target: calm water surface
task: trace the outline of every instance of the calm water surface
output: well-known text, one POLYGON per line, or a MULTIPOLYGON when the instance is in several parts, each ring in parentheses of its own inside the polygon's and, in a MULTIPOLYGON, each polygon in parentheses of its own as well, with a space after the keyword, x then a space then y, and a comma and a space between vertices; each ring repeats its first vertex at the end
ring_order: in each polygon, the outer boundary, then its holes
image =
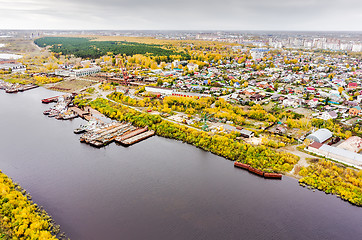
POLYGON ((41 113, 50 106, 41 104, 40 99, 58 94, 41 88, 13 95, 0 91, 0 169, 17 182, 33 196, 33 200, 44 207, 72 240, 115 239, 274 239, 362 239, 362 208, 356 207, 333 196, 300 187, 295 179, 284 177, 282 181, 265 180, 233 167, 232 162, 183 143, 159 137, 154 137, 127 148, 113 144, 101 149, 96 149, 79 142, 79 135, 73 134, 73 129, 79 126, 84 120, 60 121, 46 117, 41 113))

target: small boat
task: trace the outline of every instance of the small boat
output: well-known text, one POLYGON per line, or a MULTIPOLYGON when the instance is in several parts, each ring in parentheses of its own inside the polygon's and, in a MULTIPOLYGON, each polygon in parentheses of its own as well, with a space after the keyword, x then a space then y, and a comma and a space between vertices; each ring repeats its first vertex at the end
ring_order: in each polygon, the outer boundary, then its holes
POLYGON ((47 110, 46 110, 42 113, 45 115, 49 115, 51 111, 51 109, 47 110))

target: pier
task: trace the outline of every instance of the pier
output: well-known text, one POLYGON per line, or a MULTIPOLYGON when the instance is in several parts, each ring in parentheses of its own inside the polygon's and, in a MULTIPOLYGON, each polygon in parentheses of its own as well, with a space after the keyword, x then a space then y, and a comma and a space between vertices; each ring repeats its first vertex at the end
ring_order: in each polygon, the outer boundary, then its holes
POLYGON ((76 133, 85 132, 80 138, 81 142, 87 143, 95 147, 101 147, 105 146, 114 141, 122 145, 127 146, 134 144, 141 141, 154 135, 156 133, 153 131, 148 131, 148 127, 142 128, 137 128, 133 126, 129 123, 118 123, 105 124, 95 120, 96 124, 92 127, 82 126, 74 131, 76 133))
POLYGON ((84 118, 85 115, 89 115, 89 112, 84 111, 77 107, 70 107, 69 109, 76 113, 81 117, 84 118))
POLYGON ((128 146, 136 143, 141 141, 154 135, 156 133, 152 130, 145 132, 132 137, 122 141, 120 141, 123 145, 128 146))
POLYGON ((21 84, 15 83, 15 84, 2 81, 0 83, 0 89, 4 89, 6 93, 14 93, 26 91, 32 89, 39 87, 38 85, 32 84, 25 84, 27 85, 21 84))

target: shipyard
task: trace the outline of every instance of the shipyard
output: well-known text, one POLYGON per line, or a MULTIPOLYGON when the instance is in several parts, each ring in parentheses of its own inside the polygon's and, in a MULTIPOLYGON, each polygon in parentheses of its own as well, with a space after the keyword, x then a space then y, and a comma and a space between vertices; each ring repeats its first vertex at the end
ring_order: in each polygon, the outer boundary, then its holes
POLYGON ((319 1, 298 2, 282 1, 252 3, 232 0, 227 2, 197 1, 178 3, 154 1, 150 4, 110 0, 105 3, 98 1, 16 1, 5 0, 0 11, 4 30, 0 30, 0 191, 0 239, 90 240, 95 239, 206 239, 210 240, 229 239, 303 239, 356 240, 361 237, 362 176, 362 32, 348 30, 361 27, 357 15, 362 17, 358 3, 334 2, 327 6, 319 1), (185 30, 173 30, 176 25, 185 30))
POLYGON ((55 105, 42 113, 50 118, 54 118, 58 120, 70 120, 79 117, 83 118, 87 123, 79 126, 78 128, 74 129, 74 134, 82 134, 79 141, 98 148, 103 147, 113 142, 123 146, 129 146, 155 135, 154 130, 148 130, 148 127, 135 127, 129 123, 123 122, 112 121, 109 123, 104 122, 99 118, 106 119, 104 115, 89 107, 87 107, 83 110, 73 104, 73 100, 76 94, 64 94, 66 95, 54 96, 40 100, 44 104, 55 103, 55 105))
POLYGON ((6 93, 15 93, 22 92, 33 89, 39 87, 38 85, 32 84, 26 84, 12 83, 6 82, 2 80, 0 80, 0 89, 5 90, 6 93))

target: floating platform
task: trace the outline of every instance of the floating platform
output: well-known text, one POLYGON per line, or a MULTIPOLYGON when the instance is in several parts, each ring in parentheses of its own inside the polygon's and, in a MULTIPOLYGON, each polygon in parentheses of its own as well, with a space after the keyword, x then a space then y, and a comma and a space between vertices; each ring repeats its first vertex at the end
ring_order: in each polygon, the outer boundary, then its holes
POLYGON ((34 84, 28 84, 30 85, 26 85, 19 88, 20 93, 21 92, 36 88, 40 87, 39 86, 34 84))
POLYGON ((148 138, 156 134, 155 133, 153 130, 151 130, 146 132, 145 132, 132 137, 122 141, 120 143, 126 146, 129 146, 136 143, 148 138))
POLYGON ((85 115, 89 115, 91 113, 81 110, 80 108, 76 107, 70 107, 69 109, 76 113, 79 116, 83 118, 85 115))
POLYGON ((146 128, 139 128, 123 135, 119 137, 118 137, 114 140, 120 143, 122 143, 122 141, 124 141, 139 134, 146 132, 148 129, 148 127, 144 127, 146 128))

